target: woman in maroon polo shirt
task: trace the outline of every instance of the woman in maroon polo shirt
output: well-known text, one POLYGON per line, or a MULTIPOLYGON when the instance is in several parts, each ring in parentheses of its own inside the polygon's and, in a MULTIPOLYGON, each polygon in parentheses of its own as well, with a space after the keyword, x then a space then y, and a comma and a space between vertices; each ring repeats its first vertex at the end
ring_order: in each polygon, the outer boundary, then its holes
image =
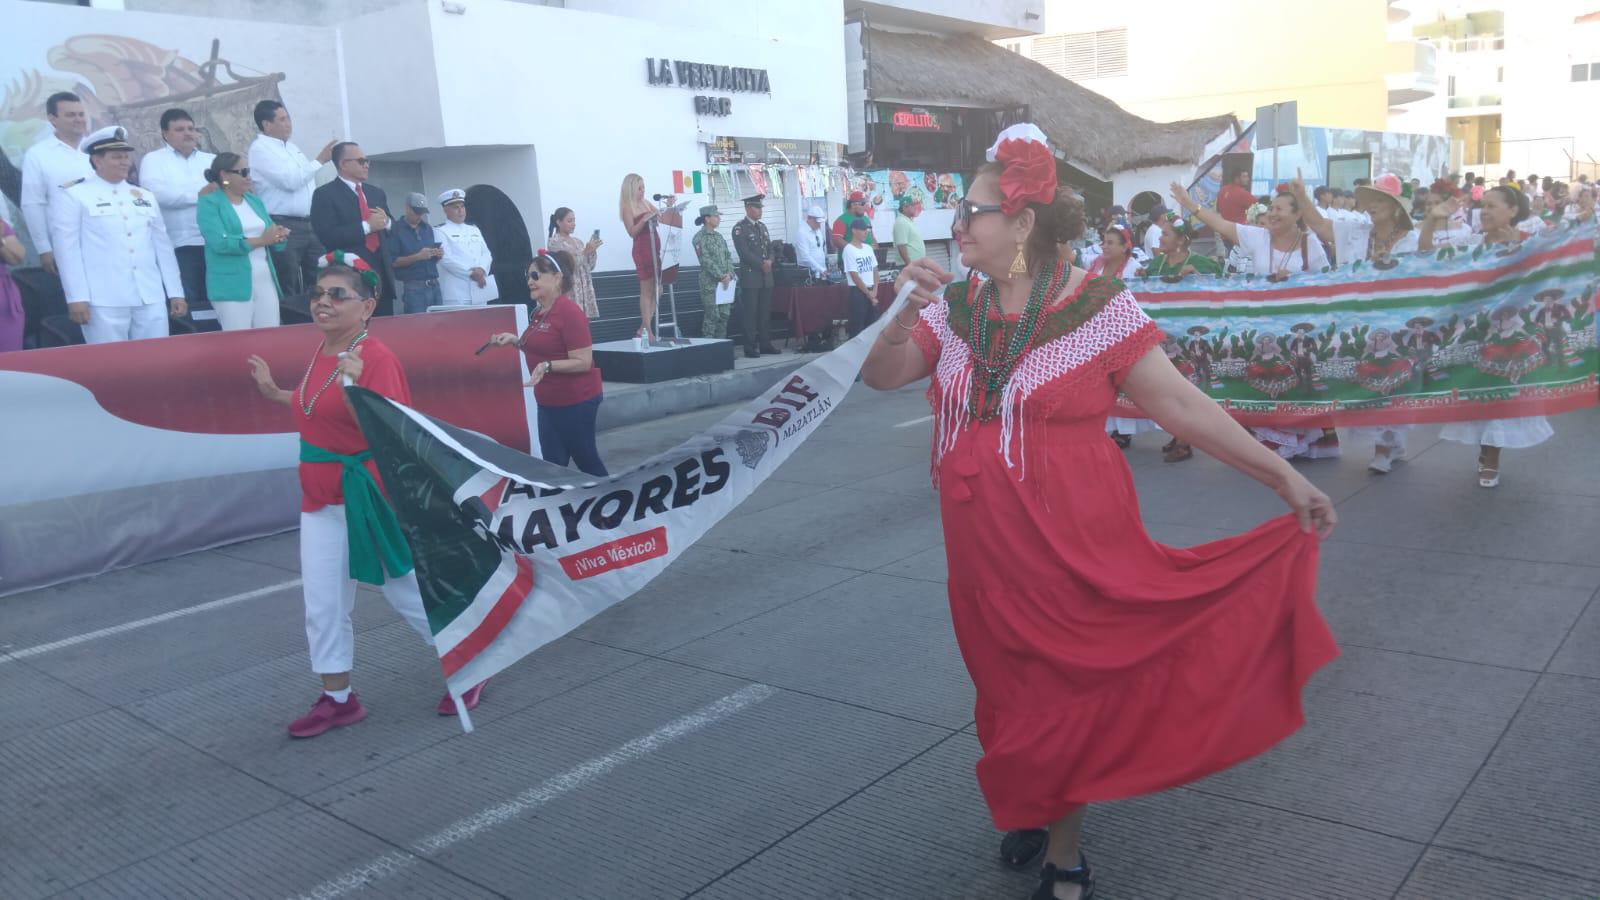
POLYGON ((531 375, 527 384, 534 388, 538 409, 538 429, 543 459, 562 466, 572 465, 588 475, 608 476, 596 445, 596 417, 602 397, 601 373, 593 364, 592 339, 586 315, 570 297, 576 263, 566 251, 540 251, 526 272, 530 297, 537 302, 528 328, 520 337, 508 332, 494 335, 490 342, 498 346, 515 345, 523 349, 531 375))

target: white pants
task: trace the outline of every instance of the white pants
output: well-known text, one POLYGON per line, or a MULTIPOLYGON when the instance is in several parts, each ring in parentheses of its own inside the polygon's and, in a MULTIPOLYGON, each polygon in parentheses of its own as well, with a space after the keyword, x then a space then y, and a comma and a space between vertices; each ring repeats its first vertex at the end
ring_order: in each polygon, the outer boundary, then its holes
POLYGON ((97 344, 169 336, 168 309, 166 303, 154 303, 137 306, 103 306, 90 304, 90 321, 81 327, 86 344, 97 344))
MULTIPOLYGON (((306 629, 312 670, 318 674, 337 674, 351 671, 353 667, 354 639, 351 617, 358 584, 349 574, 348 539, 344 505, 332 505, 316 511, 301 513, 300 543, 306 629)), ((414 571, 398 578, 386 578, 381 590, 389 604, 431 645, 432 639, 414 571)))
POLYGON ((256 294, 253 299, 213 299, 210 306, 216 313, 216 321, 224 331, 241 331, 247 328, 277 328, 282 322, 278 313, 278 290, 268 283, 266 293, 262 293, 261 285, 256 285, 256 294))

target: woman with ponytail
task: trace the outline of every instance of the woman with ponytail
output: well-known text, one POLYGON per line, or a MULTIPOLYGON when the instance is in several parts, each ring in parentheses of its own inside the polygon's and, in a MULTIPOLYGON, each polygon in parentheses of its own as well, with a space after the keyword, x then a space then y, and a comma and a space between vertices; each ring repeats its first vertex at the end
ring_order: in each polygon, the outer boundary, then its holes
POLYGON ((574 262, 571 298, 590 320, 599 316, 596 293, 593 286, 591 274, 597 259, 597 249, 605 243, 598 237, 598 231, 585 243, 575 237, 576 224, 575 213, 570 208, 560 207, 550 217, 548 226, 547 249, 551 252, 561 251, 570 255, 574 262))
POLYGON ((275 266, 268 257, 269 251, 278 252, 285 248, 290 230, 274 223, 260 198, 254 193, 249 168, 238 154, 227 152, 218 154, 204 174, 209 186, 198 199, 196 214, 198 227, 205 242, 206 288, 223 331, 276 326, 280 324, 280 293, 275 266))

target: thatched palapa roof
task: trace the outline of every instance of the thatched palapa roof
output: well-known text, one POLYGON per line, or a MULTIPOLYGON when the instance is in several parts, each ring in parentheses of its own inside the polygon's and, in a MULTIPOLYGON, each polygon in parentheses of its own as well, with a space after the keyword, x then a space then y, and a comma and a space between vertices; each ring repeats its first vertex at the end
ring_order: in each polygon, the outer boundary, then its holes
POLYGON ((1039 63, 973 35, 942 36, 884 31, 864 28, 870 94, 875 101, 1000 108, 1028 105, 1032 118, 1066 161, 1084 164, 1106 177, 1130 169, 1160 165, 1199 164, 1206 146, 1230 128, 1237 134, 1238 122, 1232 114, 1160 124, 1129 113, 1105 97, 1060 76, 1039 63))

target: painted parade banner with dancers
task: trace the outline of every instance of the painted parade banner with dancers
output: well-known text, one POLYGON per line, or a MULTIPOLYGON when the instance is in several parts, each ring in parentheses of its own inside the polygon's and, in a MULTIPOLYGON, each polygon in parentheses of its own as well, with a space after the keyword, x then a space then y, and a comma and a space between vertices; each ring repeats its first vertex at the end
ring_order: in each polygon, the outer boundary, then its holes
POLYGON ((756 490, 816 430, 849 392, 873 341, 891 318, 887 314, 840 348, 811 362, 708 429, 629 470, 597 481, 509 448, 364 389, 346 388, 411 549, 418 581, 450 693, 457 696, 642 588, 756 490))
MULTIPOLYGON (((1597 404, 1596 293, 1600 288, 1595 229, 1564 230, 1538 235, 1516 246, 1409 255, 1278 280, 1246 276, 1131 279, 1129 288, 1167 336, 1163 348, 1181 372, 1245 424, 1271 426, 1412 424, 1554 414, 1597 404)), ((1122 399, 1118 414, 1138 416, 1138 410, 1122 399)))
MULTIPOLYGON (((281 383, 297 384, 306 368, 313 326, 298 325, 0 354, 0 409, 4 410, 6 436, 0 447, 0 595, 287 530, 298 522, 298 435, 284 407, 264 399, 250 375, 249 357, 263 356, 281 383)), ((536 415, 522 354, 474 354, 486 334, 526 328, 527 310, 518 304, 374 319, 372 329, 406 365, 415 404, 516 448, 532 448, 531 423, 536 415)))

